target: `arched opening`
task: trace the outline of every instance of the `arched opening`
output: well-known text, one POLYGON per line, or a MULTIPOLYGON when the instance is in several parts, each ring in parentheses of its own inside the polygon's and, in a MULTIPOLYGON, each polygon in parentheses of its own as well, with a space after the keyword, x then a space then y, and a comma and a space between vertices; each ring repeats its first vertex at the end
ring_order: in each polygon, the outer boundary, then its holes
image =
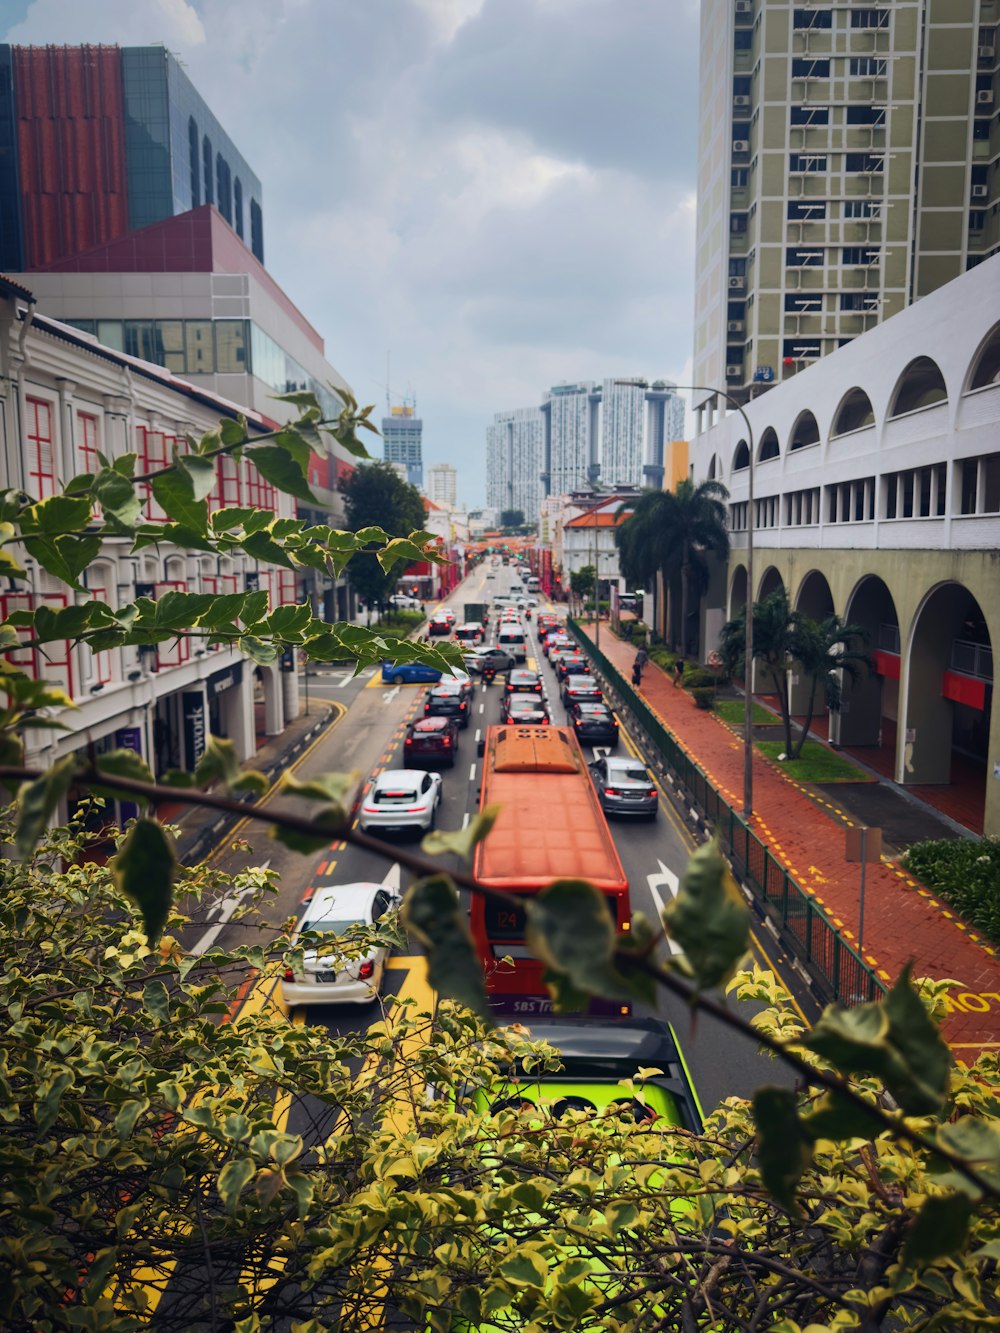
POLYGON ((814 414, 809 410, 805 410, 799 416, 793 426, 789 442, 789 450, 792 451, 818 443, 820 439, 819 427, 814 414))
POLYGON ((968 386, 968 392, 1000 383, 1000 322, 990 330, 975 358, 968 386))
POLYGON ((254 730, 257 749, 265 743, 268 737, 279 734, 283 729, 282 694, 280 676, 274 664, 266 666, 256 666, 254 670, 253 698, 254 730))
POLYGON ((719 479, 719 465, 718 456, 713 454, 708 467, 707 476, 707 480, 715 480, 719 479))
POLYGON ((983 831, 993 687, 992 644, 985 616, 977 599, 961 584, 950 582, 937 586, 925 599, 916 616, 907 653, 908 685, 905 707, 905 743, 902 748, 900 780, 909 785, 923 786, 923 798, 978 834, 983 831))
POLYGON ((868 575, 858 583, 848 599, 845 620, 863 630, 866 636, 865 649, 875 661, 875 671, 861 674, 855 683, 845 678, 843 685, 844 706, 836 719, 836 735, 831 737, 843 748, 857 752, 862 761, 886 777, 894 778, 896 770, 897 736, 900 703, 899 692, 901 668, 899 621, 894 599, 886 583, 878 576, 868 575))
POLYGON ((901 374, 893 393, 889 414, 890 419, 947 401, 947 391, 944 379, 939 367, 931 358, 924 356, 912 360, 901 374))
POLYGON ((875 420, 873 407, 867 393, 858 386, 848 391, 837 410, 831 432, 831 437, 838 437, 873 425, 875 420))
MULTIPOLYGON (((831 715, 827 709, 823 683, 806 676, 804 672, 793 669, 790 685, 790 704, 792 716, 803 726, 809 709, 809 695, 813 694, 812 718, 810 731, 823 740, 830 740, 831 715)), ((835 611, 833 595, 826 576, 818 570, 812 570, 804 577, 793 602, 793 610, 820 623, 835 611)))
POLYGON ((773 427, 767 427, 761 437, 757 456, 760 463, 780 456, 780 449, 777 434, 773 427))
POLYGON ((728 619, 734 619, 746 605, 747 599, 747 573, 745 565, 739 565, 735 570, 731 579, 728 608, 728 619))
POLYGON ((750 454, 748 445, 746 440, 740 440, 737 445, 734 454, 732 468, 733 472, 747 469, 750 465, 750 454))
POLYGON ((784 581, 779 571, 773 566, 769 566, 764 572, 760 579, 758 586, 757 601, 761 600, 773 592, 784 587, 784 581))

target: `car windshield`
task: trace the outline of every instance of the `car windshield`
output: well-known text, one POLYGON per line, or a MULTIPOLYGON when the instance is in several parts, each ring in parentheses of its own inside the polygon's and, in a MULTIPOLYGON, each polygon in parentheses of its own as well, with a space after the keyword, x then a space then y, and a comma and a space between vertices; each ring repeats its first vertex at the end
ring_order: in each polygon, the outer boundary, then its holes
POLYGON ((648 773, 643 767, 636 765, 624 765, 614 770, 613 775, 616 780, 623 780, 649 783, 650 779, 648 773))
POLYGON ((408 804, 416 801, 417 795, 415 791, 394 788, 390 790, 376 790, 373 797, 375 804, 408 804))
POLYGON ((348 920, 328 918, 309 922, 305 928, 308 932, 343 934, 362 923, 354 918, 348 920))

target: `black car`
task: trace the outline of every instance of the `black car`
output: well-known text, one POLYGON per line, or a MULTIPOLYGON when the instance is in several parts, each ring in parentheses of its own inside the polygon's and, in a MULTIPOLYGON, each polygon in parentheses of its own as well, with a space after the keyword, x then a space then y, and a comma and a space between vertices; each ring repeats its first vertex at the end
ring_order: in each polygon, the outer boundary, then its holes
POLYGON ((458 682, 448 683, 443 682, 429 690, 425 698, 424 709, 425 717, 443 716, 454 718, 461 728, 468 727, 470 716, 470 702, 458 682))
POLYGON ((585 702, 602 702, 602 695, 600 687, 594 677, 581 671, 568 673, 563 680, 561 692, 562 701, 567 708, 574 703, 585 702))
POLYGON ((505 688, 505 695, 510 695, 516 693, 543 693, 543 685, 541 677, 537 671, 525 668, 515 668, 509 672, 505 688))
POLYGON ((458 746, 458 722, 453 716, 430 716, 418 719, 408 727, 404 741, 404 763, 406 767, 418 767, 428 763, 444 763, 453 768, 456 761, 458 746))
POLYGON ((588 670, 588 661, 578 649, 560 649, 550 654, 550 661, 554 668, 560 684, 568 674, 585 674, 588 670))
POLYGON ((450 636, 451 632, 451 620, 441 617, 435 617, 430 620, 428 627, 428 636, 450 636))
POLYGON ((540 693, 514 693, 504 695, 501 702, 501 718, 502 722, 530 725, 548 725, 551 719, 546 702, 540 693))
POLYGON ((568 709, 568 718, 580 742, 593 745, 598 744, 613 747, 617 746, 619 735, 618 721, 605 703, 582 701, 578 703, 572 703, 568 709))

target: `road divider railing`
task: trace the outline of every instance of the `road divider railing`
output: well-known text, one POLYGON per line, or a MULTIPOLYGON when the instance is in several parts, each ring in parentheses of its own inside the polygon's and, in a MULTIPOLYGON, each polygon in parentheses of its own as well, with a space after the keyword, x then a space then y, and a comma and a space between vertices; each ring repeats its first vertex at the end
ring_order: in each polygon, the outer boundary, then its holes
POLYGON ((783 943, 804 966, 819 995, 849 1006, 871 1001, 887 992, 875 971, 848 942, 821 906, 801 886, 720 792, 691 756, 687 754, 661 719, 571 616, 566 621, 590 660, 644 738, 648 750, 659 757, 663 768, 707 827, 716 833, 736 875, 752 893, 757 912, 777 928, 783 943))

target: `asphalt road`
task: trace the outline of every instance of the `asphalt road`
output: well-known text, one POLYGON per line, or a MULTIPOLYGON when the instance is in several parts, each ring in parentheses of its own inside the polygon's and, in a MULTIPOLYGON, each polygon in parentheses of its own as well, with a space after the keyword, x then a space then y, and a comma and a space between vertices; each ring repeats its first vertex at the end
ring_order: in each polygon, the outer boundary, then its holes
MULTIPOLYGON (((299 758, 293 769, 300 780, 321 772, 358 769, 366 778, 385 768, 401 766, 401 744, 406 722, 420 710, 425 686, 383 686, 378 672, 370 669, 357 678, 342 669, 309 677, 310 700, 330 699, 347 706, 342 719, 299 758)), ((280 889, 267 914, 275 922, 299 913, 305 894, 322 883, 390 880, 405 889, 408 875, 370 852, 340 844, 309 858, 287 850, 256 825, 247 825, 238 832, 251 845, 250 853, 230 851, 231 836, 215 863, 230 871, 267 861, 280 877, 280 889)), ((684 1004, 666 995, 658 1012, 674 1025, 706 1112, 728 1095, 746 1096, 763 1083, 791 1082, 784 1069, 757 1053, 751 1043, 712 1019, 692 1018, 684 1004)), ((611 828, 631 886, 633 910, 641 909, 654 919, 675 890, 692 848, 690 836, 664 795, 655 822, 612 822, 611 828)), ((460 828, 478 809, 477 735, 500 719, 500 681, 488 688, 477 684, 470 726, 460 736, 458 763, 445 773, 443 802, 438 815, 439 829, 460 828)), ((465 602, 484 602, 498 592, 522 589, 510 569, 479 567, 446 599, 461 624, 465 602)), ((322 1023, 336 1031, 359 1030, 380 1017, 376 1005, 356 1008, 317 1006, 292 1014, 293 1020, 322 1023)), ((528 624, 529 666, 538 666, 545 681, 554 723, 566 720, 553 672, 538 649, 533 618, 528 624)), ((799 985, 796 975, 776 954, 769 936, 753 945, 758 961, 780 972, 788 985, 799 985)), ((396 992, 412 983, 413 970, 405 959, 393 959, 386 976, 386 992, 396 992)), ((222 928, 219 939, 225 946, 245 942, 253 927, 238 922, 222 928)), ((623 717, 621 754, 632 745, 623 717)), ((284 808, 296 808, 296 802, 277 793, 274 800, 284 808)), ((321 1125, 310 1125, 310 1136, 322 1131, 321 1125)), ((288 1126, 300 1132, 306 1125, 288 1126)))

